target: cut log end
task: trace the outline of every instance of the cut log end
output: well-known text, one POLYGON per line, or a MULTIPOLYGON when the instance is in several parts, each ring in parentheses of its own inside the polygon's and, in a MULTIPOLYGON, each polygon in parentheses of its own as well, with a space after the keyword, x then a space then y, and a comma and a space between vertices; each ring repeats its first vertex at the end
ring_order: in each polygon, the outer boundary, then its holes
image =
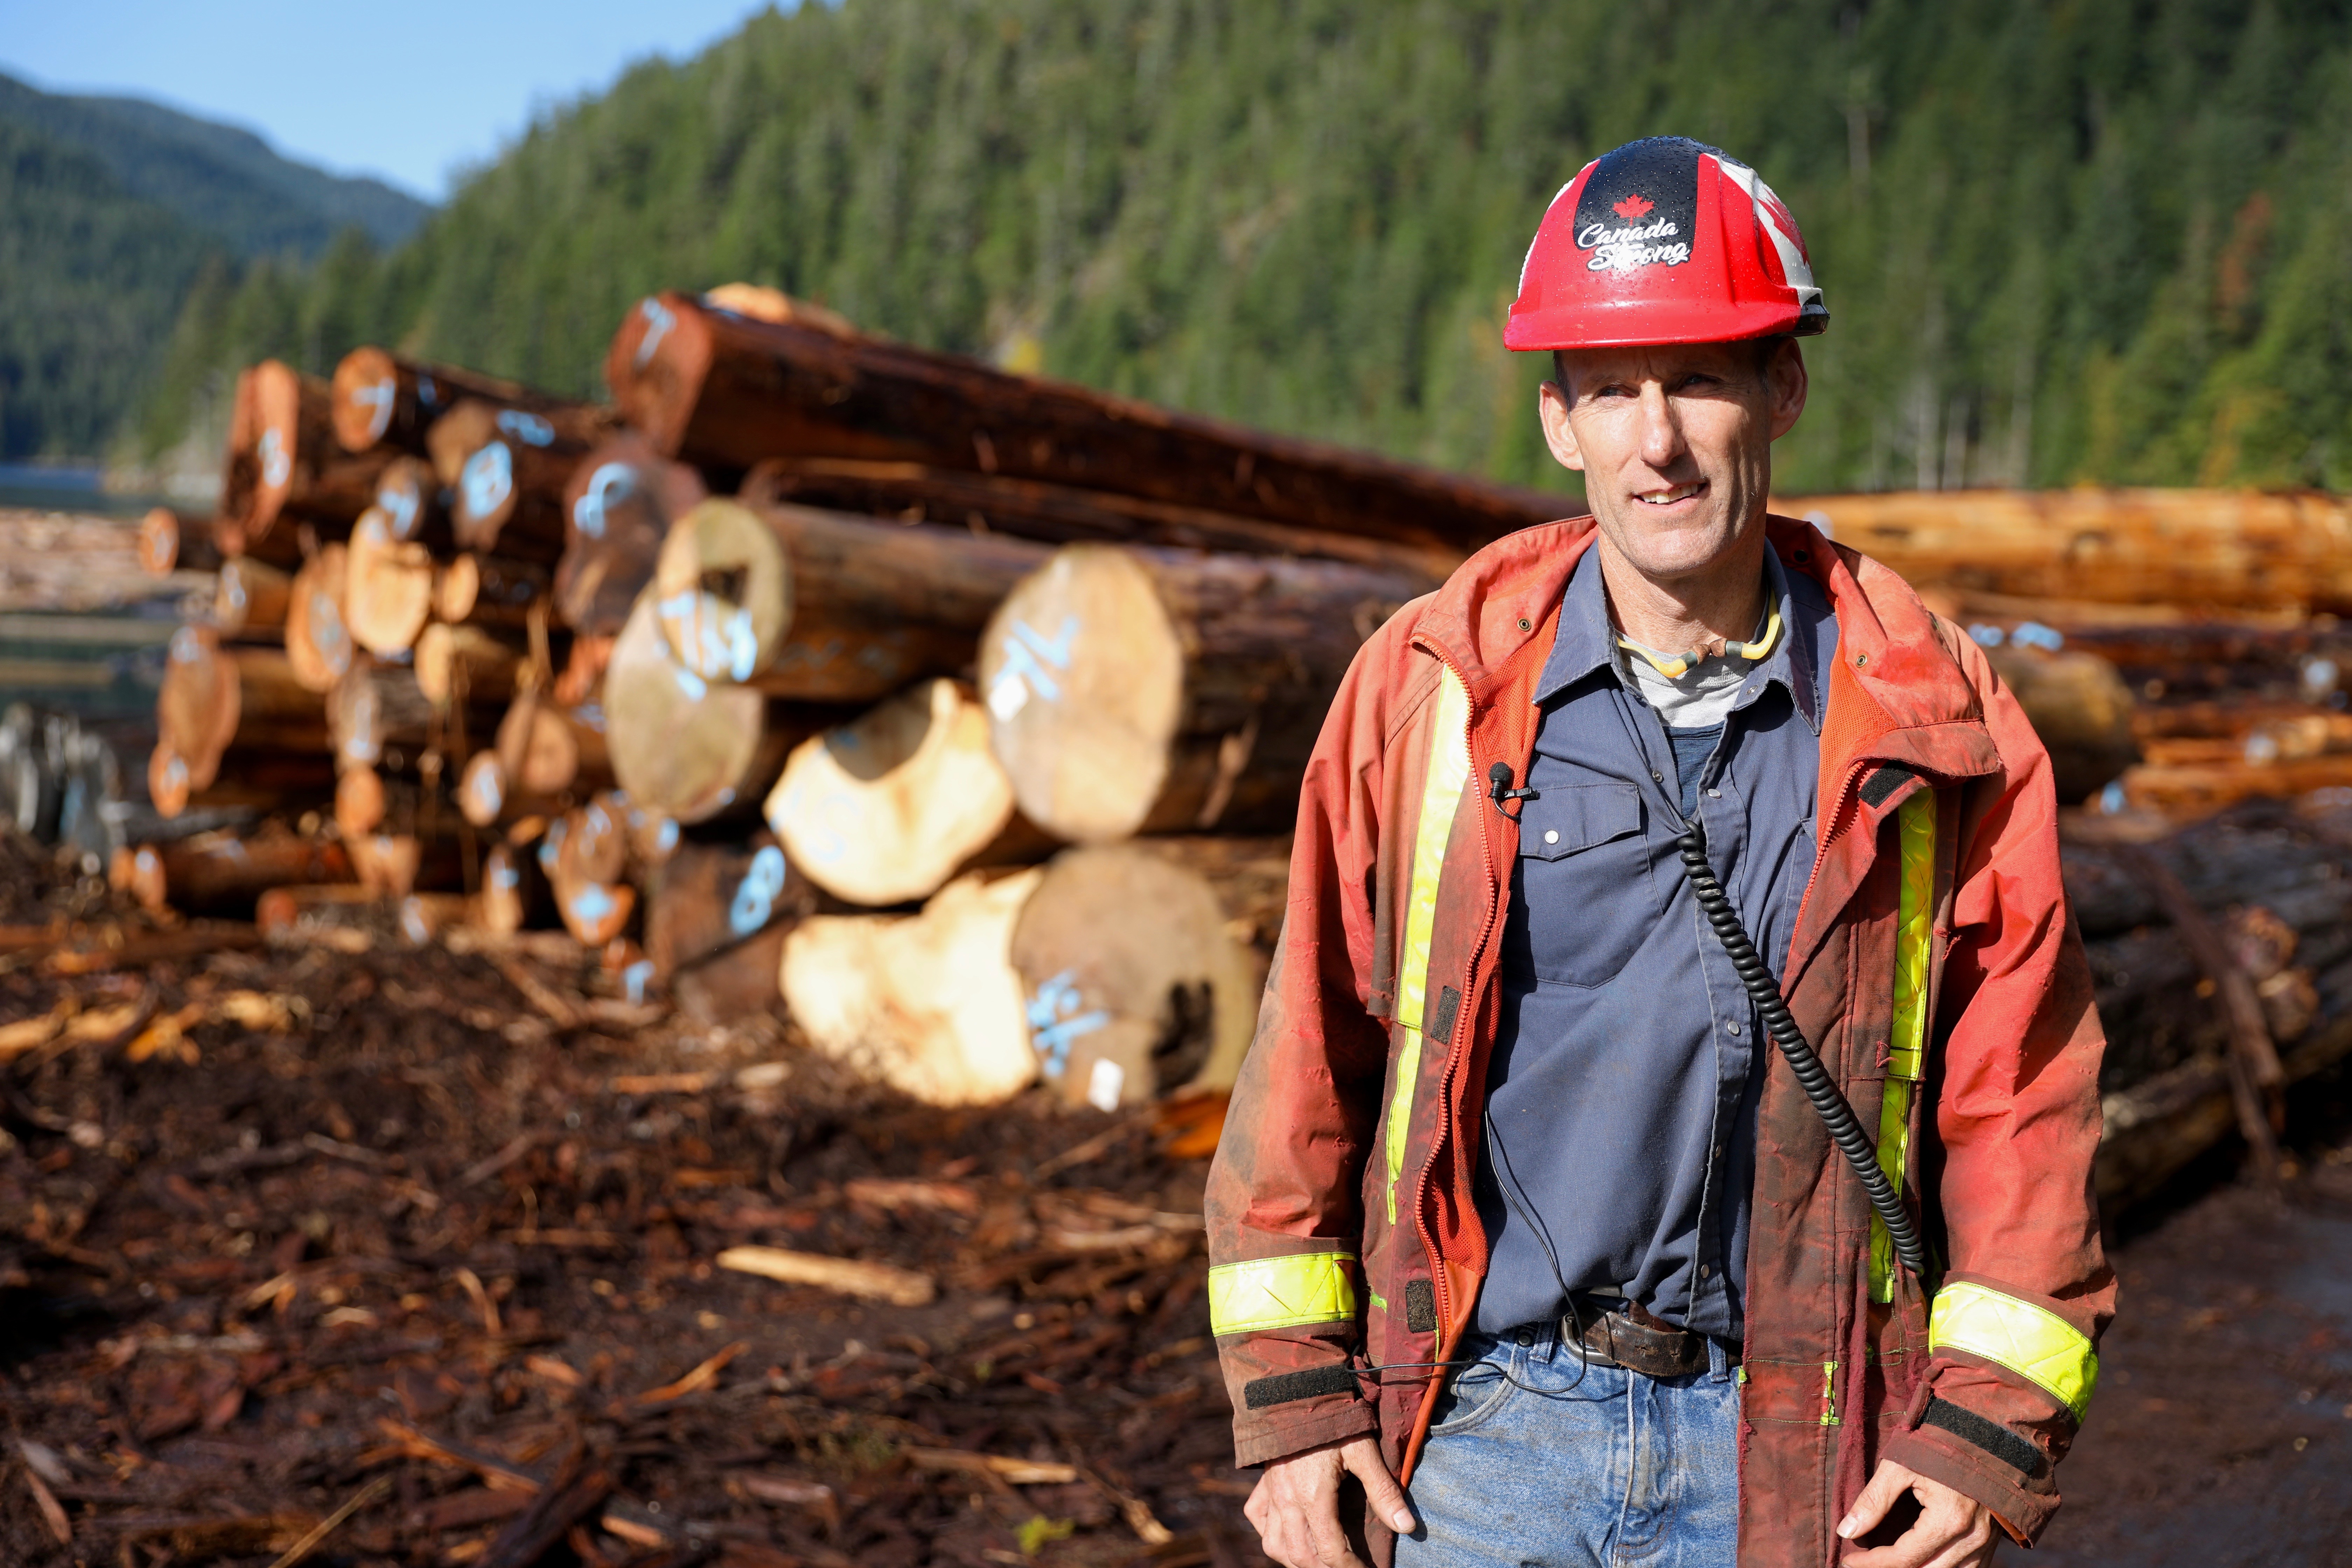
POLYGON ((1206 879, 1180 863, 1181 840, 1170 840, 1164 850, 1139 843, 1068 850, 1053 861, 1012 928, 1009 952, 1023 979, 1027 1015, 1044 1072, 1070 1101, 1110 1110, 1190 1088, 1230 1089, 1254 1030, 1262 976, 1254 957, 1232 934, 1229 913, 1206 879))
POLYGON ((919 916, 816 917, 801 922, 785 940, 781 981, 788 1009, 816 1048, 857 1066, 918 1099, 944 1105, 1000 1103, 1034 1080, 1038 1064, 1027 1031, 1020 978, 1006 958, 1012 923, 1044 873, 1034 869, 992 879, 978 873, 960 879, 937 894, 919 916))
POLYGON ((347 574, 347 552, 342 544, 327 544, 296 574, 290 591, 286 623, 286 650, 296 678, 307 689, 322 693, 331 689, 351 668, 356 646, 344 618, 342 606, 347 574))
POLYGON ((413 647, 430 616, 435 595, 435 569, 431 556, 423 544, 399 542, 394 535, 389 516, 380 509, 370 509, 355 524, 347 547, 342 616, 352 640, 373 654, 394 654, 413 647))
POLYGON ((1080 545, 1063 550, 1008 595, 982 641, 981 664, 982 691, 994 720, 994 744, 1024 815, 1078 843, 1109 842, 1129 837, 1144 826, 1165 786, 1184 697, 1185 656, 1181 637, 1144 568, 1125 550, 1080 545))
POLYGON ((671 527, 655 567, 654 586, 661 632, 678 665, 705 680, 744 681, 768 667, 792 622, 793 584, 789 560, 773 530, 757 514, 732 500, 713 498, 694 508, 671 527))
POLYGON ((180 518, 169 508, 158 507, 150 510, 142 518, 140 526, 137 556, 142 569, 156 576, 167 575, 176 568, 181 552, 182 529, 180 518))
POLYGON ((383 439, 391 426, 398 398, 399 378, 397 363, 389 353, 372 344, 351 351, 338 364, 332 379, 333 428, 338 442, 347 452, 363 452, 383 439))
POLYGON ((990 747, 988 715, 966 686, 940 679, 890 699, 851 723, 828 731, 794 750, 766 805, 766 816, 793 864, 825 890, 856 904, 885 906, 927 898, 977 859, 1000 862, 1013 857, 989 853, 1018 831, 1041 856, 1044 837, 1016 820, 1011 785, 990 747))
POLYGON ((184 626, 172 637, 157 700, 158 754, 165 757, 165 790, 184 804, 188 793, 206 788, 215 778, 222 756, 236 734, 242 710, 241 678, 236 661, 224 655, 215 634, 205 628, 184 626))
POLYGON ((708 819, 745 800, 750 790, 764 791, 772 781, 775 763, 759 766, 766 742, 766 700, 760 692, 743 687, 712 684, 674 660, 662 635, 654 598, 645 595, 614 647, 604 686, 604 707, 615 778, 632 800, 647 809, 688 824, 708 819))

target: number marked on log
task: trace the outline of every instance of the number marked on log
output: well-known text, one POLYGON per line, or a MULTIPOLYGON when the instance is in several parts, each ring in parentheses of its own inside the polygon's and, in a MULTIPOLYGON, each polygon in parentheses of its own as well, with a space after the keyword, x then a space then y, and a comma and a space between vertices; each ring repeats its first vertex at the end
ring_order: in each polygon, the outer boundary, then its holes
POLYGON ((649 363, 662 339, 676 324, 675 315, 656 298, 649 297, 642 300, 638 310, 649 326, 635 353, 635 364, 641 370, 649 363))
POLYGON ((771 918, 774 900, 785 889, 786 864, 781 849, 772 844, 759 849, 730 907, 730 924, 736 936, 747 936, 763 929, 771 918))
POLYGON ((354 388, 350 395, 352 402, 373 409, 367 427, 370 444, 381 439, 388 428, 396 402, 396 384, 394 376, 386 375, 371 384, 354 388))
POLYGON ((603 538, 605 530, 607 508, 635 494, 637 477, 634 465, 624 462, 609 462, 595 469, 584 491, 573 506, 573 523, 588 538, 603 538))
POLYGON ((272 489, 286 486, 290 477, 291 457, 286 449, 285 438, 276 426, 265 430, 258 444, 263 483, 272 489))
POLYGON ((1002 722, 1010 721, 1026 704, 1032 693, 1048 701, 1059 701, 1062 689, 1045 667, 1066 672, 1070 666, 1074 643, 1080 627, 1077 616, 1066 616, 1056 636, 1049 640, 1023 620, 1014 619, 1011 635, 1002 640, 1004 663, 991 689, 988 700, 992 713, 1002 722))
POLYGON ((551 423, 542 417, 521 410, 509 408, 501 410, 497 418, 498 428, 532 447, 542 447, 551 446, 555 437, 555 432, 551 423))
MULTIPOLYGON (((1108 1010, 1083 1011, 1086 1000, 1075 985, 1076 970, 1066 970, 1043 983, 1024 1008, 1034 1044, 1043 1059, 1042 1071, 1047 1079, 1059 1079, 1066 1070, 1073 1044, 1077 1039, 1107 1026, 1112 1019, 1108 1010)), ((1100 1078, 1098 1063, 1096 1077, 1100 1078)))
POLYGON ((513 491, 512 452, 503 441, 493 441, 478 449, 464 464, 460 476, 460 489, 464 507, 469 518, 485 518, 505 503, 513 491))

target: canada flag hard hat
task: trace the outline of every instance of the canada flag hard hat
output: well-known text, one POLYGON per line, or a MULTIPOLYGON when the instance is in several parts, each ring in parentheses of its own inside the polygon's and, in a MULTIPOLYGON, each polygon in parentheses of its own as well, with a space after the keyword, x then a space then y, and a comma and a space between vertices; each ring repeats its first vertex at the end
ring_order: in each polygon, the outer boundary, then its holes
POLYGON ((1625 143, 1587 165, 1552 201, 1528 253, 1504 335, 1507 349, 1524 351, 1733 341, 1780 334, 1809 335, 1824 331, 1829 316, 1811 272, 1800 229, 1789 210, 1754 170, 1713 147, 1680 137, 1654 137, 1625 143))

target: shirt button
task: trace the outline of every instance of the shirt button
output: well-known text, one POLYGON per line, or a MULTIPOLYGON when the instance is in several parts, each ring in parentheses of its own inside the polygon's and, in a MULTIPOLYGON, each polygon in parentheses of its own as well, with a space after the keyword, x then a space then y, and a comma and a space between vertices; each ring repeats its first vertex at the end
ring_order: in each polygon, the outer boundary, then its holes
POLYGON ((1706 792, 1709 798, 1720 798, 1721 790, 1710 788, 1706 792))
POLYGON ((1738 1037, 1742 1032, 1742 1027, 1738 1023, 1735 1022, 1727 1025, 1727 1033, 1738 1037))
POLYGON ((1697 1269, 1698 1277, 1702 1279, 1707 1279, 1710 1274, 1710 1267, 1703 1264, 1697 1269))
POLYGON ((1544 842, 1549 845, 1558 843, 1559 835, 1557 830, 1547 830, 1543 836, 1544 842))
POLYGON ((1652 776, 1654 782, 1663 782, 1663 773, 1653 770, 1652 776))
POLYGON ((1522 1327, 1516 1331, 1515 1340, 1517 1344, 1523 1347, 1531 1346, 1534 1342, 1534 1333, 1531 1328, 1522 1327))

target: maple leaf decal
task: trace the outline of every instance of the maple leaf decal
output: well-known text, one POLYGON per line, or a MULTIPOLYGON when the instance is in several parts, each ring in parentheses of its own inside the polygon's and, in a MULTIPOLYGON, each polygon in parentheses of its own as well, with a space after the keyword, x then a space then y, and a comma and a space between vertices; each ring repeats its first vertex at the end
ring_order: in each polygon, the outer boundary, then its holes
POLYGON ((1654 210, 1654 204, 1637 194, 1633 194, 1613 205, 1613 210, 1627 221, 1637 221, 1654 210))

